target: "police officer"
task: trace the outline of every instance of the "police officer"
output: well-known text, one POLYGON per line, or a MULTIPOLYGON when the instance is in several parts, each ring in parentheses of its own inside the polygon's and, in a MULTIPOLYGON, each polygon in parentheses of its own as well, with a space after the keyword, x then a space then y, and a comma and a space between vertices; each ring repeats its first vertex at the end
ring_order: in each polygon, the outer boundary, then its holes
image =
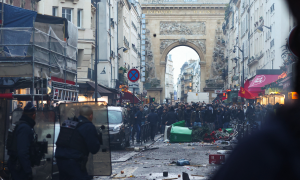
POLYGON ((186 125, 186 127, 191 127, 192 126, 191 119, 192 112, 191 108, 193 108, 189 105, 188 105, 184 114, 184 118, 186 125))
POLYGON ((161 126, 160 124, 161 130, 161 134, 164 134, 165 130, 165 126, 167 121, 167 112, 164 108, 162 115, 161 116, 161 126))
POLYGON ((147 120, 150 124, 151 132, 151 140, 154 141, 155 133, 156 133, 157 123, 159 119, 158 115, 154 112, 155 110, 155 109, 152 105, 151 109, 151 113, 148 115, 147 120))
MULTIPOLYGON (((133 132, 134 134, 133 130, 133 126, 135 121, 133 109, 132 111, 130 106, 127 106, 127 110, 126 121, 129 123, 130 127, 130 137, 134 138, 133 137, 132 134, 133 132)), ((132 140, 133 144, 134 143, 134 139, 133 138, 132 140)))
POLYGON ((89 153, 95 154, 99 151, 100 147, 100 138, 95 127, 92 122, 93 116, 93 109, 89 106, 83 106, 80 110, 80 115, 78 118, 79 123, 74 130, 74 131, 70 137, 69 131, 62 131, 62 127, 56 144, 57 148, 55 153, 55 157, 56 157, 60 180, 88 180, 93 179, 87 174, 86 166, 87 160, 89 153), (67 140, 69 142, 63 142, 67 140))
POLYGON ((180 105, 182 106, 178 106, 181 108, 178 110, 178 115, 179 121, 185 120, 184 119, 184 111, 185 113, 184 105, 180 105))
POLYGON ((13 138, 7 142, 7 147, 9 158, 8 163, 8 167, 10 171, 13 180, 33 180, 32 173, 32 166, 33 162, 31 162, 33 158, 32 157, 32 153, 29 152, 34 142, 36 134, 35 134, 34 130, 36 114, 36 108, 30 101, 25 107, 22 116, 18 122, 14 130, 13 138))

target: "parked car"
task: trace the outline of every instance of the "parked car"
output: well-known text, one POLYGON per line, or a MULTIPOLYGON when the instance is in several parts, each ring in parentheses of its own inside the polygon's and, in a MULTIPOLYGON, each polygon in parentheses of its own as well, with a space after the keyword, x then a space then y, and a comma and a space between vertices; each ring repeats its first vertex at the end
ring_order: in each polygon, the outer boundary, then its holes
POLYGON ((117 146, 121 149, 126 149, 124 148, 130 146, 130 137, 131 129, 129 123, 125 121, 126 113, 126 109, 123 107, 119 107, 109 106, 108 109, 109 132, 110 138, 110 145, 113 146, 117 146))

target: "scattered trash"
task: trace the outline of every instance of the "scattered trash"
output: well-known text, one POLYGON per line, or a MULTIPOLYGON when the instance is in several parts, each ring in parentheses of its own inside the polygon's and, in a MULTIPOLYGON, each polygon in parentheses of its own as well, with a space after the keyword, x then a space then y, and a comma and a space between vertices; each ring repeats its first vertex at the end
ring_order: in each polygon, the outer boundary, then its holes
POLYGON ((149 150, 159 149, 159 147, 149 147, 151 148, 146 147, 146 148, 142 150, 143 152, 149 150))
POLYGON ((163 177, 168 177, 168 172, 166 171, 163 172, 163 177))
POLYGON ((221 164, 225 163, 225 155, 217 154, 211 154, 213 155, 209 155, 209 163, 212 164, 221 164))
POLYGON ((186 166, 199 167, 206 167, 208 165, 184 165, 186 166))
POLYGON ((178 177, 179 178, 182 176, 179 174, 178 177))
POLYGON ((177 166, 191 165, 190 164, 190 162, 189 161, 184 159, 179 159, 181 160, 178 160, 176 164, 177 164, 177 166))
POLYGON ((221 150, 217 151, 217 154, 229 154, 233 151, 229 150, 221 150))
POLYGON ((124 171, 121 171, 121 174, 124 174, 124 171))
POLYGON ((135 152, 139 152, 140 150, 140 148, 139 147, 135 147, 134 150, 135 152))
POLYGON ((200 175, 191 175, 191 176, 204 177, 206 176, 200 175))

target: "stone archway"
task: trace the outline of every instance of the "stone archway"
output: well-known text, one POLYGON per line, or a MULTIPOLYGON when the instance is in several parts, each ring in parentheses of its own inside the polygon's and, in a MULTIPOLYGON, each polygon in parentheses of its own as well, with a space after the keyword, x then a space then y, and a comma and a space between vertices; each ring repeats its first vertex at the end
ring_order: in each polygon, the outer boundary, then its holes
MULTIPOLYGON (((169 44, 163 51, 161 55, 160 62, 161 66, 166 65, 167 57, 168 53, 173 49, 180 46, 184 46, 192 48, 198 55, 200 59, 200 64, 201 82, 202 82, 200 86, 202 92, 205 85, 205 81, 206 73, 208 73, 205 68, 206 62, 206 60, 204 52, 206 50, 206 46, 202 46, 196 41, 202 41, 200 40, 191 40, 183 38, 176 40, 171 40, 172 44, 169 44)), ((163 77, 161 74, 161 84, 165 84, 165 80, 164 76, 166 71, 166 66, 164 66, 164 71, 163 77)), ((164 89, 162 89, 162 93, 160 94, 164 95, 165 94, 164 89)), ((163 98, 165 97, 160 97, 163 98)))
POLYGON ((146 73, 144 87, 147 91, 149 96, 154 97, 156 102, 162 103, 165 97, 165 93, 164 86, 165 82, 166 60, 167 54, 174 48, 180 46, 186 46, 192 48, 198 53, 200 60, 201 86, 200 84, 201 91, 214 92, 213 88, 208 89, 206 86, 206 82, 210 79, 211 70, 214 59, 216 42, 222 37, 222 23, 224 20, 225 8, 228 0, 219 0, 218 3, 203 3, 203 0, 197 0, 192 2, 188 1, 183 1, 179 3, 163 0, 159 2, 148 0, 142 0, 141 4, 142 6, 143 14, 145 14, 145 22, 146 28, 144 32, 144 37, 146 73))

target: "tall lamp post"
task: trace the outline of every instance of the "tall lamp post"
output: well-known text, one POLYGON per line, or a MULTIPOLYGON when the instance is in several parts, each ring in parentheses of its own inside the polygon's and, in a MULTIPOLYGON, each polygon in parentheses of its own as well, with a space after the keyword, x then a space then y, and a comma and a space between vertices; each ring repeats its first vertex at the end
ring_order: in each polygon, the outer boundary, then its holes
MULTIPOLYGON (((234 54, 236 50, 234 49, 237 47, 238 48, 240 52, 242 52, 243 66, 242 76, 241 80, 241 84, 244 89, 244 45, 243 47, 243 51, 240 47, 236 46, 234 46, 234 48, 233 52, 234 54)), ((242 102, 244 102, 244 98, 242 98, 242 102)))
POLYGON ((95 102, 98 102, 98 82, 97 73, 98 57, 98 21, 99 11, 98 4, 99 0, 96 0, 96 21, 95 25, 96 23, 95 34, 95 63, 94 67, 95 75, 94 73, 95 77, 94 77, 95 79, 95 102))

